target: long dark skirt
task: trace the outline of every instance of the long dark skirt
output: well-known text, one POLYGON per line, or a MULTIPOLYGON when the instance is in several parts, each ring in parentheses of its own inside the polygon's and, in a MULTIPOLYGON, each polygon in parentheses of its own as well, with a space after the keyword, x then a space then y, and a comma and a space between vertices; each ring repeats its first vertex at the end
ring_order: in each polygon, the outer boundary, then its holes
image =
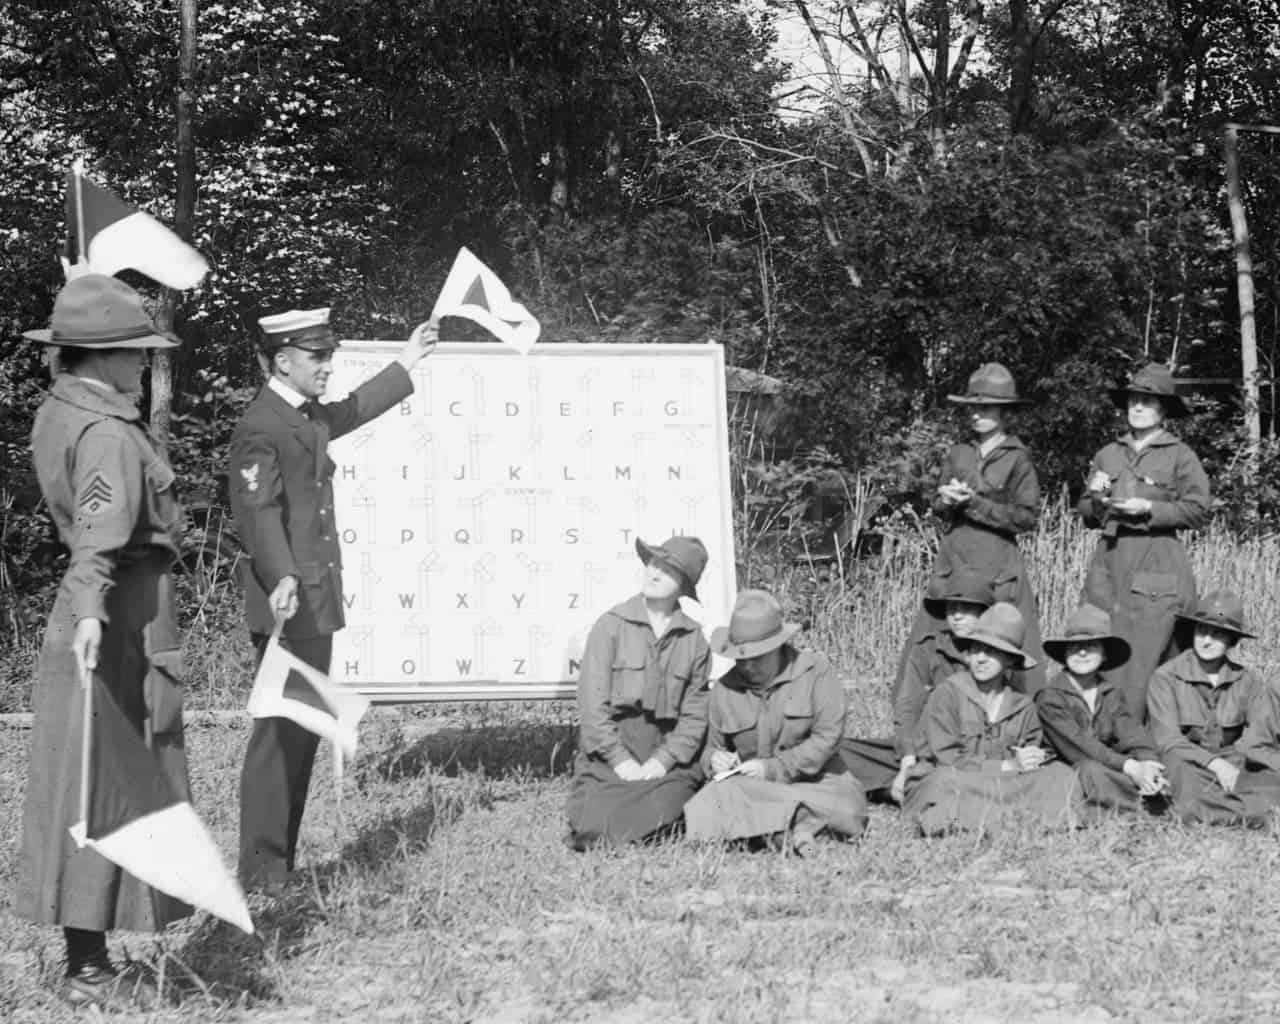
POLYGON ((867 796, 880 800, 888 800, 890 788, 899 771, 900 758, 893 737, 872 739, 846 737, 841 740, 838 750, 842 760, 863 788, 867 796))
POLYGON ((1227 794, 1209 769, 1183 759, 1175 754, 1165 754, 1163 759, 1170 784, 1172 812, 1183 822, 1222 825, 1263 824, 1280 805, 1280 773, 1268 769, 1252 768, 1241 771, 1234 792, 1227 794))
POLYGON ((679 820, 689 799, 693 796, 702 780, 701 771, 696 767, 675 767, 660 779, 633 782, 621 780, 607 763, 579 754, 576 761, 572 789, 566 805, 566 815, 574 843, 582 848, 602 842, 624 844, 645 839, 667 830, 679 820))
POLYGON ((1082 800, 1076 774, 1073 769, 1060 762, 1053 762, 1031 772, 1002 772, 994 765, 971 769, 940 766, 908 783, 904 813, 926 835, 939 835, 951 831, 970 831, 995 833, 1027 821, 1049 828, 1071 828, 1079 823, 1082 800))
MULTIPOLYGON (((189 915, 192 909, 147 887, 90 848, 77 848, 68 831, 79 819, 83 692, 71 646, 75 625, 70 594, 64 586, 56 598, 39 659, 34 697, 34 718, 14 911, 18 916, 37 922, 96 931, 115 929, 158 931, 171 921, 189 915)), ((143 630, 156 613, 157 582, 163 568, 145 561, 119 574, 108 604, 109 623, 104 626, 97 674, 126 717, 143 734, 145 713, 144 683, 148 669, 143 630)))
POLYGON ((867 806, 862 786, 850 773, 826 774, 817 780, 791 783, 773 782, 739 775, 707 784, 685 805, 686 833, 689 838, 701 841, 732 840, 787 833, 802 815, 811 835, 825 829, 837 835, 855 837, 861 835, 867 825, 867 806))

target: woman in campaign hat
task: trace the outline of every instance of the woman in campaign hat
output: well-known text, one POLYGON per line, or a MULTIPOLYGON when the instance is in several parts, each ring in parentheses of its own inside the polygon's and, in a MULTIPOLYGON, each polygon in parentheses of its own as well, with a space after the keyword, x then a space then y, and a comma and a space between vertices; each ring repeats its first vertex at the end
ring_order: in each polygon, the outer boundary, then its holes
POLYGON ((901 803, 908 774, 923 752, 921 721, 928 695, 949 676, 965 668, 966 661, 959 644, 972 630, 982 613, 996 601, 991 581, 984 575, 964 568, 951 573, 922 601, 932 617, 943 624, 935 633, 926 633, 906 648, 905 667, 891 695, 894 731, 891 737, 872 739, 846 737, 840 746, 841 755, 872 801, 901 803))
POLYGON ((27 338, 56 348, 58 374, 35 419, 31 442, 36 473, 52 519, 71 556, 51 612, 37 668, 30 769, 25 797, 15 911, 31 921, 63 926, 68 958, 63 994, 74 1004, 104 1003, 128 996, 143 1001, 154 997, 154 986, 135 971, 118 972, 107 955, 106 930, 157 931, 191 909, 148 889, 90 848, 77 849, 68 831, 78 821, 82 740, 83 677, 90 675, 141 733, 145 714, 144 683, 148 668, 144 631, 157 615, 164 581, 176 557, 180 517, 172 470, 150 439, 136 405, 149 350, 177 344, 152 326, 136 291, 112 277, 90 273, 69 281, 57 296, 49 328, 25 332, 27 338))
MULTIPOLYGON (((982 365, 970 375, 965 393, 948 395, 948 400, 963 408, 973 438, 953 445, 944 460, 932 504, 943 531, 928 591, 930 597, 942 593, 952 572, 964 571, 984 577, 992 583, 996 600, 1016 603, 1026 623, 1026 640, 1036 665, 1015 684, 1032 691, 1044 682, 1035 597, 1017 543, 1017 536, 1034 528, 1038 518, 1040 498, 1038 479, 1028 448, 1008 431, 1007 412, 1025 403, 1007 367, 994 362, 982 365)), ((925 603, 919 611, 899 662, 893 689, 899 690, 910 654, 923 638, 944 628, 937 608, 925 603)))
POLYGON ((800 626, 785 621, 778 601, 766 591, 748 590, 739 594, 728 625, 712 632, 711 650, 736 662, 712 689, 707 742, 701 762, 710 780, 684 808, 688 837, 699 841, 764 840, 802 855, 812 849, 818 835, 825 831, 844 837, 860 837, 867 823, 865 794, 838 754, 846 710, 844 688, 829 661, 819 653, 798 650, 791 644, 800 626))
POLYGON ((1216 824, 1265 824, 1280 805, 1280 690, 1242 663, 1235 652, 1240 639, 1254 637, 1245 625, 1242 600, 1233 591, 1221 589, 1210 592, 1190 610, 1178 615, 1193 631, 1191 647, 1160 666, 1151 678, 1147 696, 1151 734, 1167 770, 1173 812, 1183 821, 1216 824))
POLYGON ((1177 653, 1175 616, 1196 604, 1196 585, 1190 562, 1177 531, 1202 527, 1207 521, 1210 497, 1209 481, 1195 453, 1164 427, 1167 420, 1185 415, 1187 410, 1168 367, 1154 363, 1140 370, 1125 386, 1109 390, 1110 397, 1125 414, 1128 431, 1095 454, 1078 508, 1087 526, 1101 530, 1086 576, 1082 600, 1110 613, 1114 630, 1133 648, 1129 660, 1108 673, 1121 686, 1130 711, 1145 720, 1147 683, 1158 664, 1177 653))
POLYGON ((1109 810, 1136 812, 1145 807, 1154 812, 1164 809, 1159 798, 1167 788, 1166 774, 1146 727, 1126 708, 1122 692, 1102 675, 1124 664, 1130 656, 1130 644, 1112 630, 1109 613, 1087 603, 1072 613, 1061 636, 1044 640, 1045 653, 1063 666, 1063 671, 1052 677, 1035 698, 1045 736, 1055 753, 1076 771, 1085 800, 1093 806, 1109 810))
POLYGON ((923 723, 924 751, 919 763, 910 770, 905 788, 904 813, 928 836, 954 830, 997 831, 1019 818, 1033 818, 1050 828, 1075 825, 1080 795, 1073 771, 1054 760, 1044 746, 1040 724, 1032 698, 1010 687, 1012 671, 1034 667, 1034 659, 1026 650, 1026 623, 1016 605, 999 601, 981 615, 970 633, 960 641, 968 665, 935 688, 928 698, 923 723))
POLYGON ((697 600, 696 588, 709 558, 704 544, 696 537, 675 536, 656 546, 637 539, 635 549, 644 567, 640 592, 604 614, 594 625, 585 644, 578 686, 580 738, 571 791, 566 807, 570 846, 581 851, 599 843, 625 843, 650 838, 672 828, 702 779, 697 760, 706 731, 710 653, 700 625, 680 609, 681 596, 697 600))

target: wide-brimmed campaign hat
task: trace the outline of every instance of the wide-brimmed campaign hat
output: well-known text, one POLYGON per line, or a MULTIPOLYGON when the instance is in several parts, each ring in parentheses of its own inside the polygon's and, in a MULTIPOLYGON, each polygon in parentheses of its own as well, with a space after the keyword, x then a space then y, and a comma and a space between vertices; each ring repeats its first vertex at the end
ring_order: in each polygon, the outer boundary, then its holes
POLYGON ((1025 639, 1025 620, 1018 608, 1007 602, 996 602, 981 615, 969 636, 958 640, 965 648, 975 643, 981 643, 989 647, 1019 656, 1022 662, 1020 668, 1029 669, 1036 665, 1037 661, 1022 649, 1025 639))
POLYGON ((334 335, 330 325, 330 306, 307 310, 293 310, 260 318, 258 322, 261 332, 259 345, 265 353, 270 354, 286 346, 312 351, 331 351, 339 346, 339 341, 334 335))
POLYGON ((1023 404, 1026 400, 1019 397, 1013 376, 1005 366, 996 362, 982 365, 970 375, 965 395, 947 395, 949 401, 962 404, 1023 404))
POLYGON ((1112 632, 1110 615, 1105 611, 1091 604, 1085 604, 1076 610, 1068 620, 1062 636, 1043 640, 1044 651, 1056 661, 1065 664, 1067 648, 1072 644, 1097 641, 1102 644, 1105 657, 1099 669, 1106 670, 1119 666, 1129 659, 1131 652, 1130 643, 1112 632))
POLYGON ((637 538, 635 542, 636 552, 645 566, 655 559, 665 568, 672 572, 682 583, 681 594, 698 601, 696 588, 708 561, 708 550, 699 538, 686 536, 673 536, 659 546, 652 546, 637 538))
POLYGON ((986 575, 966 570, 955 570, 932 586, 930 591, 923 600, 924 607, 931 615, 940 618, 945 616, 947 602, 962 602, 982 607, 984 610, 992 606, 996 601, 993 583, 986 575))
POLYGON ((1140 394, 1156 396, 1160 399, 1166 418, 1176 418, 1188 415, 1189 411, 1183 399, 1178 395, 1176 383, 1171 370, 1163 364, 1149 364, 1133 375, 1127 385, 1110 389, 1109 393, 1116 406, 1123 411, 1127 406, 1129 394, 1140 394))
POLYGON ((141 295, 122 281, 103 274, 84 274, 67 282, 56 297, 48 328, 25 331, 24 338, 45 344, 91 349, 132 349, 173 348, 180 344, 176 338, 158 331, 144 310, 141 295))
POLYGON ((728 627, 719 627, 712 632, 709 645, 714 653, 736 660, 754 658, 768 653, 784 645, 800 631, 800 624, 785 622, 780 604, 771 593, 761 590, 744 590, 737 596, 728 627))
POLYGON ((1225 630, 1243 638, 1253 638, 1257 636, 1244 628, 1243 603, 1239 596, 1227 589, 1216 589, 1200 599, 1192 613, 1178 613, 1177 617, 1182 620, 1194 623, 1201 623, 1225 630))

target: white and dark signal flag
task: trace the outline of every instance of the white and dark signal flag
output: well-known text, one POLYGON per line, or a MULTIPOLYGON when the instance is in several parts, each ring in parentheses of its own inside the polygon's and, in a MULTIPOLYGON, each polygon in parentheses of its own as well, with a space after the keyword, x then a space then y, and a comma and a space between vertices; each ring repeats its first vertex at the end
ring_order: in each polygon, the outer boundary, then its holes
POLYGON ((190 803, 180 797, 153 752, 147 748, 139 731, 129 722, 106 687, 95 677, 86 689, 85 742, 81 800, 82 820, 69 831, 79 847, 87 846, 149 886, 214 915, 250 933, 254 930, 241 888, 223 862, 214 841, 190 803))
POLYGON ((438 323, 443 316, 454 316, 469 319, 483 327, 502 341, 526 354, 538 340, 541 326, 525 306, 513 300, 508 289, 495 274, 465 247, 461 247, 434 306, 430 321, 438 323))

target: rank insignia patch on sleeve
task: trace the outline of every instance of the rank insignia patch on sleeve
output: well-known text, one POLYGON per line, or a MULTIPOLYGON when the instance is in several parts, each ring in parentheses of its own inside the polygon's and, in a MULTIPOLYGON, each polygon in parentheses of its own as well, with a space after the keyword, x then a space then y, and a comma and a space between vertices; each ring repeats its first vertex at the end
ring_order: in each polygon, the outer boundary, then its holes
POLYGON ((258 479, 259 471, 259 465, 255 463, 240 468, 240 473, 245 482, 246 489, 250 492, 257 492, 259 485, 258 479))
POLYGON ((113 498, 113 489, 109 481, 101 472, 96 472, 81 492, 78 504, 79 510, 94 516, 112 504, 113 498))

